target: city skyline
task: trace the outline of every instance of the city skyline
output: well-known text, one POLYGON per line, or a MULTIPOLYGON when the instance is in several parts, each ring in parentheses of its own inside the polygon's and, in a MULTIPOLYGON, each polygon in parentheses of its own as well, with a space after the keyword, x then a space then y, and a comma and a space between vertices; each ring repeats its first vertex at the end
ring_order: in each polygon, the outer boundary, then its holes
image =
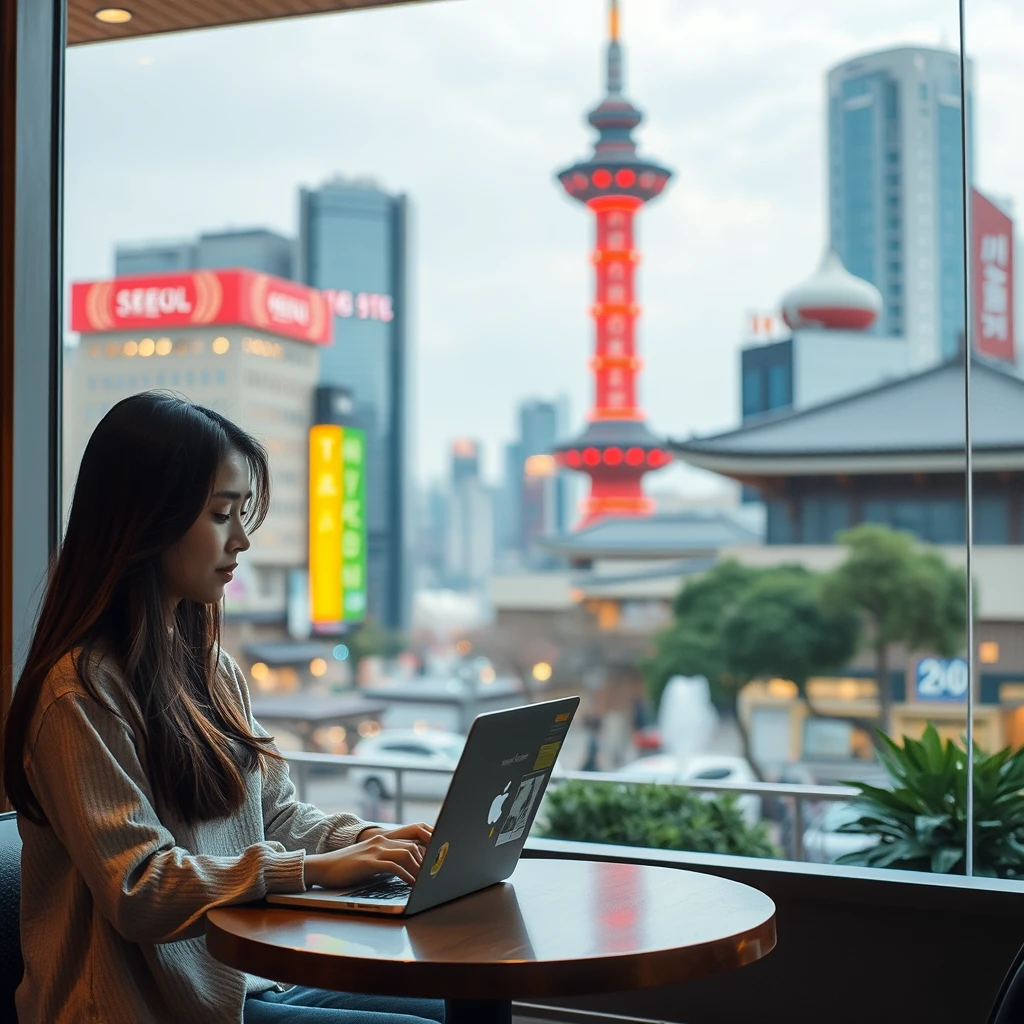
MULTIPOLYGON (((584 365, 589 352, 587 225, 552 186, 551 169, 587 149, 590 136, 579 114, 598 98, 605 3, 568 0, 554 11, 531 4, 439 4, 82 48, 69 53, 66 279, 109 275, 115 243, 254 225, 294 233, 296 187, 318 184, 335 172, 376 175, 387 190, 408 192, 416 205, 414 256, 417 445, 413 469, 418 480, 442 476, 448 441, 467 432, 481 438, 491 480, 520 399, 568 393, 576 427, 591 399, 584 365), (115 117, 97 114, 108 95, 119 96, 115 117), (211 93, 233 114, 227 120, 209 109, 211 93)), ((678 436, 718 429, 737 420, 736 358, 745 310, 776 306, 781 294, 816 263, 824 243, 824 76, 829 66, 854 54, 894 45, 956 43, 956 4, 940 24, 930 3, 868 4, 851 13, 835 3, 793 19, 794 2, 769 4, 646 4, 624 3, 623 26, 630 86, 649 116, 638 140, 680 171, 676 186, 638 227, 645 256, 640 337, 647 362, 643 406, 662 431, 678 436)), ((977 75, 979 185, 995 195, 1015 194, 1024 175, 1024 156, 1004 126, 1024 90, 1012 73, 1016 43, 1024 39, 1024 17, 992 2, 968 26, 977 75)))

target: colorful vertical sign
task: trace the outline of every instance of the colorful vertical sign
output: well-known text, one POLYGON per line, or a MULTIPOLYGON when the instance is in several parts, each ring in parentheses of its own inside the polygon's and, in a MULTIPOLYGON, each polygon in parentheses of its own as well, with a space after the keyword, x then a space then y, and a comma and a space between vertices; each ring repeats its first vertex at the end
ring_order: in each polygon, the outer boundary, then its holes
POLYGON ((341 568, 342 596, 342 620, 347 621, 360 621, 365 617, 367 601, 366 502, 366 440, 364 431, 345 426, 342 430, 342 471, 343 493, 342 516, 342 559, 341 568))
POLYGON ((364 431, 333 425, 322 424, 311 427, 309 438, 309 572, 310 620, 314 627, 325 630, 347 621, 361 621, 366 615, 366 544, 365 483, 366 444, 364 431))
POLYGON ((974 342, 977 351, 990 357, 1014 362, 1015 358, 1013 282, 1014 278, 1014 240, 1012 219, 978 191, 971 189, 973 322, 974 342))
POLYGON ((342 458, 343 428, 335 425, 314 425, 309 433, 309 557, 310 621, 315 626, 328 626, 341 621, 343 617, 342 574, 342 527, 343 493, 342 458))

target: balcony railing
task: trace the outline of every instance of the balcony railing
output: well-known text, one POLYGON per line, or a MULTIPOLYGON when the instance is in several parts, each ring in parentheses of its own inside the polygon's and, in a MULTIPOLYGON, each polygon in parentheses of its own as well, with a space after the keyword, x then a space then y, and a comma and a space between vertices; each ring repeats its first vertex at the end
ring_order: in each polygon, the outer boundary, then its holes
MULTIPOLYGON (((556 786, 569 779, 623 784, 632 782, 677 786, 700 792, 746 794, 776 798, 791 802, 793 812, 791 859, 805 861, 804 840, 806 802, 847 802, 859 796, 859 791, 851 787, 755 782, 732 782, 717 780, 666 781, 630 776, 621 773, 572 771, 560 772, 553 776, 550 785, 556 786)), ((425 764, 414 758, 382 758, 289 751, 282 752, 289 763, 298 798, 304 802, 307 798, 309 769, 314 766, 344 772, 350 769, 380 769, 392 773, 395 779, 393 801, 396 822, 403 822, 406 796, 405 776, 408 772, 452 775, 454 768, 425 764)))

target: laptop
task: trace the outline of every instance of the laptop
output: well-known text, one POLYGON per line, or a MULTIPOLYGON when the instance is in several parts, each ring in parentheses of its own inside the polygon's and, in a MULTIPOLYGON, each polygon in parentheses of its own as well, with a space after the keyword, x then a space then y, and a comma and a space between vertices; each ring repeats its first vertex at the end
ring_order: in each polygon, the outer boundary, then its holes
POLYGON ((412 886, 394 876, 377 876, 343 889, 314 888, 302 893, 266 895, 267 902, 287 906, 398 915, 414 914, 506 880, 515 869, 563 742, 580 702, 576 696, 481 714, 474 720, 441 808, 416 881, 412 886))

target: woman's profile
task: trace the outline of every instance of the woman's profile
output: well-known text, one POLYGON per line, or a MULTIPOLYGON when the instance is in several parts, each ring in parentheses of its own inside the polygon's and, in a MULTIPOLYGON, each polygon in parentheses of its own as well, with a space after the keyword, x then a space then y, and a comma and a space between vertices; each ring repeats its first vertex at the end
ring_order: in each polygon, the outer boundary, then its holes
POLYGON ((4 741, 4 786, 18 814, 23 847, 21 938, 26 971, 16 996, 20 1024, 180 1022, 295 1022, 299 1024, 415 1024, 443 1020, 443 1003, 352 995, 281 985, 232 970, 209 956, 203 935, 206 910, 318 885, 338 887, 385 871, 413 881, 431 832, 423 823, 385 830, 350 814, 327 815, 297 800, 285 763, 267 732, 252 718, 245 678, 220 643, 219 601, 270 504, 268 457, 257 440, 216 412, 164 393, 148 392, 118 402, 97 426, 84 452, 63 543, 52 568, 28 656, 13 698, 4 741))

